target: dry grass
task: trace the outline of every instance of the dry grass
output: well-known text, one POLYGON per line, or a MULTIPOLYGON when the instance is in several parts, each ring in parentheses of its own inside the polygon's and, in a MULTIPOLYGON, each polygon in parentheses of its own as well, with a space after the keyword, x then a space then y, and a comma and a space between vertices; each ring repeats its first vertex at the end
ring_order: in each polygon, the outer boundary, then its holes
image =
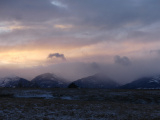
MULTIPOLYGON (((52 99, 30 98, 24 98, 0 97, 0 120, 98 120, 118 120, 156 120, 160 120, 160 105, 158 101, 153 103, 154 99, 159 100, 159 91, 127 91, 129 90, 121 91, 117 91, 111 90, 113 91, 101 90, 78 90, 58 89, 46 90, 52 93, 51 94, 59 96, 80 96, 78 100, 74 100, 52 99), (143 103, 135 101, 136 99, 146 101, 144 100, 148 100, 148 102, 143 103), (152 101, 149 99, 154 98, 152 101), (102 99, 98 99, 99 96, 102 99)), ((14 90, 9 91, 11 92, 15 94, 14 90)), ((0 92, 3 93, 5 92, 0 92)))

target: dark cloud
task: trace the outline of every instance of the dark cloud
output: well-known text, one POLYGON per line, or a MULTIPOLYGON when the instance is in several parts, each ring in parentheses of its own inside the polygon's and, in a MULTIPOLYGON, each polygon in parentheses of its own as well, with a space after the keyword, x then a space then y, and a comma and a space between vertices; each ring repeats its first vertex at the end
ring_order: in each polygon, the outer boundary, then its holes
POLYGON ((74 23, 77 25, 94 27, 92 26, 98 27, 98 29, 110 29, 122 27, 127 24, 136 22, 140 24, 149 24, 159 20, 160 16, 158 13, 159 9, 160 11, 159 5, 159 1, 157 0, 154 1, 150 0, 142 0, 141 2, 130 0, 122 0, 124 1, 115 0, 109 1, 111 0, 90 0, 86 1, 82 0, 81 1, 69 0, 59 0, 59 1, 68 6, 67 9, 61 8, 53 4, 51 4, 51 0, 35 0, 31 2, 27 0, 13 0, 15 1, 7 0, 1 0, 0 5, 2 18, 12 18, 20 20, 30 20, 28 19, 35 21, 54 19, 61 17, 63 18, 59 21, 74 23), (68 12, 67 16, 65 15, 66 11, 68 11, 68 12))
POLYGON ((119 64, 122 65, 127 66, 131 64, 131 62, 129 58, 125 56, 121 57, 117 55, 114 57, 114 62, 119 64))
POLYGON ((124 1, 115 0, 109 1, 111 0, 90 0, 86 1, 82 0, 81 1, 69 0, 60 0, 62 1, 66 4, 68 5, 69 9, 74 10, 72 14, 76 17, 81 18, 80 21, 78 18, 78 21, 82 24, 83 22, 86 26, 85 22, 87 25, 94 26, 99 26, 98 28, 110 29, 122 27, 130 23, 137 23, 142 25, 145 24, 149 24, 159 20, 160 19, 160 15, 158 13, 159 9, 160 10, 159 6, 158 6, 160 2, 157 0, 154 1, 154 2, 151 0, 143 0, 139 2, 140 1, 134 0, 122 0, 124 1))
POLYGON ((151 50, 150 53, 155 53, 159 55, 160 55, 160 50, 151 50))
MULTIPOLYGON (((140 0, 142 1, 134 0, 125 0, 121 1, 117 0, 80 0, 82 1, 74 0, 36 0, 32 1, 24 0, 0 0, 0 22, 7 22, 18 21, 22 25, 32 27, 35 29, 26 30, 12 31, 12 33, 6 34, 6 37, 0 35, 0 40, 7 41, 7 38, 10 42, 14 37, 14 41, 20 40, 27 41, 28 39, 32 39, 32 41, 38 41, 45 38, 44 44, 47 40, 48 43, 53 41, 60 44, 67 43, 65 44, 85 45, 89 45, 94 44, 105 41, 113 41, 117 42, 117 40, 126 41, 133 40, 137 42, 142 41, 159 41, 159 34, 160 30, 155 31, 148 29, 150 31, 141 30, 144 28, 151 26, 156 23, 160 21, 160 15, 159 13, 160 9, 159 4, 160 4, 159 0, 140 0), (54 24, 60 24, 64 25, 69 24, 73 25, 73 29, 62 30, 54 28, 54 24), (53 1, 59 2, 63 4, 68 7, 61 7, 51 3, 53 1), (27 35, 24 39, 23 35, 27 35), (43 29, 38 28, 42 27, 43 29)), ((156 25, 159 26, 159 24, 156 25)))
POLYGON ((66 60, 65 56, 63 55, 65 54, 56 53, 53 53, 49 54, 47 58, 54 58, 52 57, 61 58, 62 60, 66 60))
POLYGON ((39 22, 49 20, 53 18, 59 17, 65 15, 65 10, 62 10, 62 8, 60 8, 52 4, 51 5, 51 0, 36 0, 32 1, 24 0, 13 0, 15 1, 9 0, 1 0, 0 3, 0 13, 1 15, 0 20, 5 20, 10 21, 14 20, 24 22, 39 22))

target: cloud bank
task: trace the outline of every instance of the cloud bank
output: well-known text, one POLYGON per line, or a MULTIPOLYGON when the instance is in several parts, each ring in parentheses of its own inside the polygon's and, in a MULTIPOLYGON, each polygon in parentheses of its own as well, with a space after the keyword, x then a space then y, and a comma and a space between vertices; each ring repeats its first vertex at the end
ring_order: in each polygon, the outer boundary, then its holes
POLYGON ((50 72, 62 73, 69 78, 78 78, 99 72, 104 71, 112 77, 121 81, 128 81, 137 77, 151 74, 155 74, 159 72, 159 63, 160 55, 159 57, 160 40, 159 42, 160 34, 160 13, 159 0, 91 0, 36 0, 32 1, 26 0, 0 0, 0 7, 0 65, 3 69, 0 70, 2 75, 12 73, 11 70, 19 71, 23 68, 24 72, 22 72, 24 76, 33 76, 32 73, 27 72, 27 68, 31 71, 40 71, 34 74, 36 74, 47 71, 50 72), (48 55, 49 60, 45 58, 48 55), (58 60, 59 58, 63 60, 58 60))

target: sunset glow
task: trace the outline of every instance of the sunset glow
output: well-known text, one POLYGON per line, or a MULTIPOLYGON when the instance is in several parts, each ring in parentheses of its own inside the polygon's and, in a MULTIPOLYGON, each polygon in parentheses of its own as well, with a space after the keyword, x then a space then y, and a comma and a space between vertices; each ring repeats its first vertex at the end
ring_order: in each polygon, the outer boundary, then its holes
POLYGON ((36 71, 36 74, 45 72, 60 73, 64 75, 71 76, 68 70, 76 72, 81 76, 85 75, 81 71, 89 74, 93 74, 102 71, 108 72, 108 75, 112 77, 112 73, 118 74, 123 71, 131 73, 135 71, 139 70, 138 74, 132 74, 135 78, 141 74, 148 74, 148 71, 145 72, 141 63, 145 64, 145 70, 153 71, 153 75, 159 71, 160 52, 160 28, 159 1, 152 2, 151 0, 143 0, 139 1, 127 0, 122 1, 114 0, 89 0, 85 1, 61 0, 36 0, 32 1, 24 0, 13 0, 15 2, 2 0, 0 3, 0 61, 1 70, 3 75, 14 74, 20 73, 26 77, 30 77, 30 73, 25 71, 29 70, 32 71, 36 71), (116 58, 124 59, 122 58, 126 58, 132 63, 127 66, 118 63, 122 62, 116 62, 116 58), (93 68, 93 63, 97 67, 93 68), (121 67, 121 71, 118 71, 121 67))

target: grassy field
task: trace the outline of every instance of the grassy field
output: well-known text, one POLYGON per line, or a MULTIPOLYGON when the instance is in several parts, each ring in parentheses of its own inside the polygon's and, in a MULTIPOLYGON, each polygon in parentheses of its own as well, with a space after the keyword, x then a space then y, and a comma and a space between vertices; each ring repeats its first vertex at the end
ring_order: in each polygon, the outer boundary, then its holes
POLYGON ((94 89, 0 89, 0 120, 108 120, 160 120, 160 90, 116 90, 94 89))

